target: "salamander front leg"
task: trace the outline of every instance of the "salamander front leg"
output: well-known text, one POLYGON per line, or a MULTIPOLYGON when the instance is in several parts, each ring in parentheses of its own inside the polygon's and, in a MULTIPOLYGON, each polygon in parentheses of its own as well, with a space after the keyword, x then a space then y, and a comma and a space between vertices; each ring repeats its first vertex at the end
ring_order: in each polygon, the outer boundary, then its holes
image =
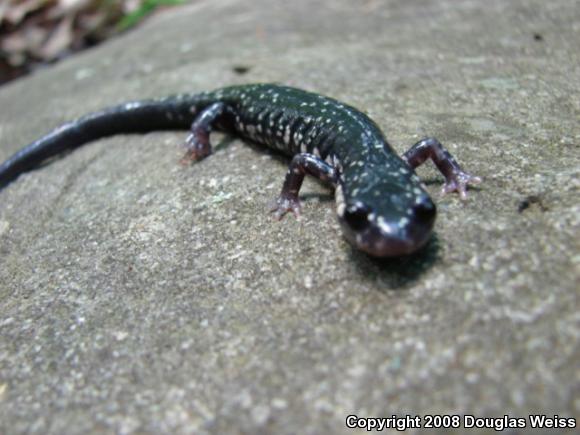
POLYGON ((336 184, 338 179, 337 171, 330 165, 314 155, 306 153, 302 153, 294 156, 289 166, 284 182, 281 193, 271 210, 274 214, 275 218, 279 220, 288 212, 292 212, 297 217, 300 215, 301 207, 298 194, 306 174, 313 176, 321 180, 336 184))
POLYGON ((442 189, 442 194, 446 194, 455 191, 459 193, 461 199, 465 199, 467 195, 466 191, 469 184, 478 184, 482 182, 481 178, 472 175, 464 171, 454 158, 442 145, 437 139, 431 138, 427 138, 418 142, 414 145, 403 155, 403 159, 414 169, 423 163, 430 157, 438 169, 444 176, 446 181, 442 189))
POLYGON ((213 151, 210 142, 210 134, 212 129, 212 125, 224 112, 226 107, 224 103, 217 102, 202 110, 192 123, 190 133, 185 142, 186 153, 180 162, 187 163, 200 160, 208 156, 213 151))

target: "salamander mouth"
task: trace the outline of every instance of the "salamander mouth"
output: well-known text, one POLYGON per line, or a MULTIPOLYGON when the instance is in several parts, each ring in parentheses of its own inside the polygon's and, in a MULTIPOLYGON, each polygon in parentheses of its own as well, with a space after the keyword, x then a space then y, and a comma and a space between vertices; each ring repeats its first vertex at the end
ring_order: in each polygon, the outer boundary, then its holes
POLYGON ((345 230, 344 232, 345 238, 358 249, 363 251, 372 256, 377 257, 394 257, 412 254, 420 249, 426 244, 430 237, 431 231, 425 232, 421 237, 411 238, 389 236, 382 233, 378 230, 372 229, 354 235, 351 231, 345 230))
POLYGON ((422 248, 427 242, 431 236, 432 228, 427 228, 423 229, 418 233, 410 234, 405 231, 395 234, 386 234, 380 228, 371 226, 359 232, 355 232, 345 224, 343 224, 343 234, 348 241, 357 248, 374 257, 394 257, 412 254, 422 248))

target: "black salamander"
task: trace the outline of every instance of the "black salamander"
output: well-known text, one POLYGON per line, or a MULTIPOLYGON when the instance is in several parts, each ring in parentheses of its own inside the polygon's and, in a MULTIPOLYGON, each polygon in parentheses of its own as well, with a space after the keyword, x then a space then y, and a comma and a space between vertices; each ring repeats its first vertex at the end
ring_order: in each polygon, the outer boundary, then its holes
POLYGON ((465 172, 445 148, 434 138, 420 140, 400 157, 395 153, 376 124, 357 109, 330 98, 290 87, 268 84, 251 84, 224 88, 209 92, 179 95, 161 99, 131 102, 90 114, 63 125, 19 151, 0 165, 0 190, 24 172, 37 167, 47 159, 96 139, 121 133, 143 133, 158 130, 191 129, 186 141, 186 160, 197 161, 209 155, 212 150, 209 138, 211 130, 223 131, 262 144, 286 154, 292 158, 281 192, 272 211, 279 220, 288 211, 298 216, 300 212, 299 191, 306 173, 335 186, 338 217, 346 239, 357 248, 374 256, 383 257, 410 254, 423 246, 431 235, 436 215, 436 207, 413 169, 430 158, 445 178, 443 193, 456 191, 465 199, 468 184, 480 183, 480 179, 465 172))

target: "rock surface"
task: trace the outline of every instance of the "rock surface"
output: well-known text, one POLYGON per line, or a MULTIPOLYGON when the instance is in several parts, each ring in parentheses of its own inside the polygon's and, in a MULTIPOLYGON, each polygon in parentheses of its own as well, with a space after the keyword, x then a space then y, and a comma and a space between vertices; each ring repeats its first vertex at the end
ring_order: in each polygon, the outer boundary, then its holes
MULTIPOLYGON (((304 218, 273 222, 265 210, 280 188, 286 163, 238 140, 224 141, 213 156, 187 169, 177 165, 183 133, 159 133, 102 140, 21 177, 0 193, 0 433, 82 433, 274 433, 278 434, 353 433, 345 427, 346 415, 383 417, 395 414, 472 414, 478 417, 526 417, 535 413, 579 418, 580 152, 580 9, 572 1, 338 1, 202 1, 161 14, 130 34, 0 89, 0 160, 65 120, 120 101, 248 82, 280 82, 330 95, 369 112, 400 152, 424 135, 439 137, 468 169, 486 180, 465 203, 452 196, 440 199, 435 240, 418 256, 378 262, 352 250, 339 234, 331 192, 314 182, 305 183, 304 218)), ((442 180, 433 167, 418 170, 436 196, 442 180)))

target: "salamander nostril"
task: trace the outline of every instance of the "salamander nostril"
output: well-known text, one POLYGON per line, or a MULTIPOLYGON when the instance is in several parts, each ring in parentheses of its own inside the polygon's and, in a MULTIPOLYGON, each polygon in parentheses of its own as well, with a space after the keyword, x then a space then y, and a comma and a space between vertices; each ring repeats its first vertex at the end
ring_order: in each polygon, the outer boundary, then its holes
POLYGON ((356 231, 360 231, 368 226, 368 216, 371 211, 368 207, 364 206, 357 206, 355 207, 351 207, 346 210, 344 215, 344 219, 351 228, 356 231))
POLYGON ((435 219, 436 215, 436 207, 434 203, 430 200, 426 200, 418 204, 413 208, 413 212, 418 221, 425 223, 431 222, 435 219))

